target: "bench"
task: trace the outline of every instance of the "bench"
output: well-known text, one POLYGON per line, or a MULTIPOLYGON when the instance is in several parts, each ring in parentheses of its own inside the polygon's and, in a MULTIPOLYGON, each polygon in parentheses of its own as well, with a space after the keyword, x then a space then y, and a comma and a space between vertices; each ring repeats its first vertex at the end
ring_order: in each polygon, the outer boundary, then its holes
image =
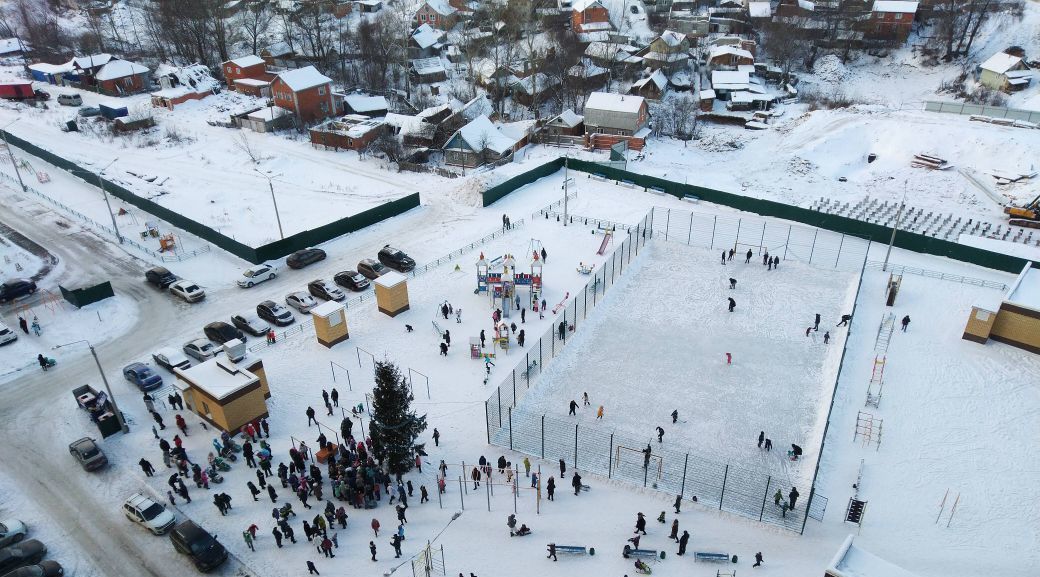
POLYGON ((699 203, 699 197, 692 195, 687 194, 683 196, 682 200, 687 202, 694 203, 694 204, 699 203))
POLYGON ((730 562, 730 556, 724 553, 708 552, 694 552, 695 561, 730 562))
POLYGON ((649 192, 660 195, 666 195, 667 191, 664 188, 656 186, 649 186, 644 189, 644 191, 649 192))
POLYGON ((659 558, 663 558, 663 553, 659 553, 657 550, 641 549, 632 549, 630 545, 625 545, 623 551, 623 557, 627 559, 631 557, 641 558, 657 560, 659 558))
POLYGON ((584 554, 595 555, 595 548, 587 548, 583 546, 578 546, 556 545, 555 548, 557 553, 584 555, 584 554))

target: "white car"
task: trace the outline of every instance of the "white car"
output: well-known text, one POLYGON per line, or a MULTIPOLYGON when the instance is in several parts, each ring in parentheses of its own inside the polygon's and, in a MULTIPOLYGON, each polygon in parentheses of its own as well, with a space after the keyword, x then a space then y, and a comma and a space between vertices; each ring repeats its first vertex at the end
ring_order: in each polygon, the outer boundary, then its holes
POLYGON ((193 303, 200 301, 205 298, 205 291, 194 282, 187 280, 181 280, 170 285, 169 290, 171 293, 185 300, 186 302, 193 303))
POLYGON ((302 313, 306 313, 315 307, 319 303, 309 294, 302 291, 294 292, 286 296, 286 304, 296 309, 302 313))
POLYGON ((17 334, 8 327, 2 323, 0 323, 0 345, 7 344, 16 341, 18 337, 17 334))
POLYGON ((22 541, 27 534, 27 527, 23 522, 13 519, 7 519, 0 522, 0 548, 22 541))
POLYGON ((238 286, 244 288, 248 288, 265 281, 275 278, 276 274, 272 265, 266 263, 253 266, 247 269, 243 272, 243 277, 237 281, 238 286))
POLYGON ((200 338, 189 342, 182 347, 185 354, 199 361, 205 361, 215 356, 217 352, 216 346, 209 340, 200 338))
POLYGON ((178 368, 185 369, 190 367, 190 360, 183 352, 172 347, 165 347, 156 351, 151 355, 156 364, 172 372, 174 368, 178 368))
POLYGON ((126 516, 133 522, 137 523, 146 528, 156 535, 162 535, 171 529, 175 522, 175 516, 162 505, 140 493, 136 493, 124 502, 123 509, 126 516))

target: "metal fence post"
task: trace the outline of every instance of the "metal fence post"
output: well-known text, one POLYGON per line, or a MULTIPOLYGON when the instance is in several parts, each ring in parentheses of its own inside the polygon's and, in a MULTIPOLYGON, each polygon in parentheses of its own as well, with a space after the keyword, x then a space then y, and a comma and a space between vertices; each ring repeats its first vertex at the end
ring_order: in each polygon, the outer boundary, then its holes
POLYGON ((670 225, 670 217, 671 209, 669 208, 666 215, 666 220, 665 239, 667 242, 668 238, 668 233, 670 225))
POLYGON ((513 399, 511 406, 516 407, 516 372, 515 367, 511 372, 512 377, 513 399))
POLYGON ((844 239, 845 235, 843 233, 839 244, 838 254, 836 258, 835 264, 835 268, 837 268, 839 262, 844 239))
POLYGON ((614 436, 612 432, 610 435, 610 448, 608 454, 608 480, 612 475, 612 466, 613 448, 613 444, 614 436))
POLYGON ((545 417, 544 413, 541 417, 541 458, 544 459, 545 457, 545 417))
POLYGON ((513 438, 512 419, 512 415, 511 413, 512 407, 509 407, 508 410, 509 435, 509 446, 510 450, 513 450, 513 438))
POLYGON ((810 265, 812 263, 812 259, 814 252, 816 241, 818 234, 819 230, 817 227, 814 231, 814 237, 808 262, 809 262, 810 265))
POLYGON ((644 461, 644 489, 647 485, 648 479, 649 461, 644 461))
POLYGON ((717 225, 717 216, 716 214, 713 218, 713 227, 711 240, 710 244, 710 248, 713 249, 714 247, 714 243, 715 233, 717 225))
POLYGON ((771 475, 767 477, 767 484, 765 494, 763 498, 762 506, 761 508, 759 521, 761 522, 764 516, 764 510, 769 495, 769 491, 771 483, 771 475))
POLYGON ((487 440, 489 445, 491 444, 490 435, 490 421, 489 408, 488 401, 485 401, 485 412, 486 420, 487 436, 487 440))
POLYGON ((737 229, 733 248, 736 249, 738 244, 739 244, 739 235, 742 223, 742 219, 738 217, 738 225, 737 229))
POLYGON ((805 525, 809 516, 809 511, 812 504, 815 493, 815 488, 814 486, 810 488, 810 493, 809 498, 806 504, 805 511, 805 515, 803 518, 803 522, 800 530, 800 534, 804 534, 805 525))
POLYGON ((687 453, 684 460, 684 467, 682 483, 680 494, 682 496, 685 492, 685 486, 687 471, 689 454, 687 453))
POLYGON ((790 239, 792 231, 793 226, 789 224, 789 232, 787 236, 787 239, 785 243, 784 251, 784 255, 783 257, 785 261, 788 248, 790 243, 790 239))
POLYGON ((501 413, 501 387, 499 387, 495 390, 497 391, 498 405, 499 424, 499 428, 503 427, 502 426, 501 413))
POLYGON ((763 253, 762 252, 762 247, 764 243, 764 237, 766 229, 767 223, 768 222, 763 222, 763 229, 762 234, 760 239, 759 250, 759 254, 763 253))
POLYGON ((587 313, 588 309, 587 305, 588 285, 586 285, 586 288, 583 293, 583 319, 587 319, 587 313))
POLYGON ((688 239, 687 244, 689 245, 691 244, 692 236, 692 229, 694 218, 694 214, 691 210, 690 217, 690 224, 688 230, 688 239))
POLYGON ((723 509, 722 508, 724 497, 725 489, 728 477, 728 472, 729 464, 725 465, 724 477, 720 495, 719 511, 723 509))
POLYGON ((574 458, 574 462, 573 460, 575 470, 577 469, 578 465, 578 434, 579 425, 575 423, 575 439, 574 458))

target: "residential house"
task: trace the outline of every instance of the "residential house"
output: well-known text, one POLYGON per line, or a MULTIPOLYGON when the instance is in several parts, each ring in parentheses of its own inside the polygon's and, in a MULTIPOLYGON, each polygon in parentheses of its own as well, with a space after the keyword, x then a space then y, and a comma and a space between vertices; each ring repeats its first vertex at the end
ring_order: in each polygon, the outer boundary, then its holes
POLYGON ((590 42, 583 55, 596 65, 605 68, 610 68, 616 65, 636 66, 641 65, 643 60, 641 56, 635 55, 639 52, 638 48, 624 44, 601 42, 590 42))
POLYGON ((622 140, 627 140, 630 148, 640 151, 645 144, 645 139, 648 135, 649 109, 644 97, 601 92, 590 93, 584 109, 584 117, 586 146, 595 149, 608 149, 622 140))
MULTIPOLYGON (((691 39, 691 45, 695 45, 698 39, 706 37, 709 33, 710 27, 710 16, 692 10, 665 10, 663 13, 667 15, 666 25, 668 29, 677 31, 686 35, 688 39, 691 39)), ((657 8, 661 7, 660 1, 657 8)))
POLYGON ((157 69, 156 74, 161 90, 151 93, 151 100, 154 107, 163 107, 173 110, 176 105, 192 100, 200 100, 219 91, 219 82, 211 76, 209 70, 205 65, 195 64, 184 67, 175 67, 163 64, 157 69))
POLYGON ((741 65, 754 65, 754 55, 749 51, 737 46, 729 45, 714 45, 709 50, 707 61, 708 69, 715 70, 719 69, 726 70, 738 69, 736 68, 741 65))
POLYGON ((567 109, 546 123, 543 128, 543 132, 550 137, 563 136, 581 136, 584 132, 584 117, 575 113, 572 109, 567 109))
POLYGON ((331 88, 331 79, 325 76, 311 65, 304 68, 291 70, 279 73, 271 83, 271 91, 275 105, 293 113, 301 123, 310 123, 337 114, 336 107, 331 88))
POLYGON ((288 110, 275 106, 266 106, 231 115, 231 123, 240 128, 245 128, 256 132, 263 133, 293 126, 294 122, 294 115, 288 110))
POLYGON ((472 168, 488 163, 492 163, 510 159, 517 141, 502 133, 484 114, 477 117, 455 132, 448 140, 443 148, 446 164, 472 168))
POLYGON ((636 81, 628 92, 633 95, 641 96, 646 99, 651 100, 660 100, 664 94, 668 84, 668 80, 662 69, 658 69, 649 76, 636 81))
POLYGON ((404 115, 388 113, 384 119, 389 128, 400 137, 403 146, 412 148, 423 147, 427 148, 435 146, 439 136, 441 141, 445 141, 450 134, 446 129, 442 129, 446 120, 455 113, 451 106, 446 104, 425 109, 414 115, 404 115))
POLYGON ((381 117, 387 114, 389 107, 385 97, 381 96, 373 96, 360 93, 348 94, 344 96, 344 110, 346 114, 353 114, 362 115, 372 118, 381 117))
POLYGON ((989 58, 979 66, 979 83, 988 88, 1008 92, 1021 90, 1029 86, 1033 74, 1021 57, 999 52, 989 58))
POLYGON ((265 61, 268 66, 287 67, 294 65, 295 52, 287 42, 281 41, 268 46, 262 49, 259 56, 265 61))
POLYGON ((348 115, 338 119, 332 119, 309 129, 310 140, 313 146, 337 150, 343 149, 360 151, 366 148, 382 134, 386 131, 386 125, 384 121, 377 119, 372 119, 362 115, 348 115))
POLYGON ((117 58, 108 53, 101 53, 80 57, 74 57, 71 61, 74 67, 74 73, 79 79, 80 85, 85 88, 93 88, 96 83, 95 76, 102 67, 117 58))
POLYGON ((0 39, 0 57, 10 57, 24 55, 28 50, 25 44, 18 38, 9 38, 5 39, 0 39))
POLYGON ((866 31, 866 37, 870 38, 890 40, 901 44, 907 42, 918 7, 918 2, 901 0, 875 0, 872 7, 870 18, 866 31))
POLYGON ((514 74, 510 66, 503 64, 496 64, 495 61, 489 58, 474 60, 472 72, 476 77, 476 82, 483 87, 488 88, 496 86, 500 88, 509 86, 515 83, 518 79, 514 74))
POLYGON ((609 39, 609 33, 615 29, 611 22, 609 10, 601 0, 573 0, 571 7, 571 30, 578 35, 580 42, 605 41, 609 39))
POLYGON ((728 100, 731 93, 741 91, 748 91, 750 86, 750 74, 746 71, 729 71, 717 70, 711 72, 711 87, 719 100, 728 100))
POLYGON ((640 53, 646 66, 652 69, 662 69, 668 74, 688 67, 690 45, 685 34, 669 30, 667 30, 652 41, 648 48, 640 53))
POLYGON ((383 8, 383 4, 382 0, 360 0, 357 2, 360 13, 374 13, 379 12, 383 8))
POLYGON ((413 31, 410 38, 408 50, 409 57, 413 59, 424 58, 428 58, 439 54, 444 45, 444 31, 433 28, 429 23, 424 23, 413 31))
POLYGON ((76 70, 74 61, 70 59, 69 63, 61 64, 37 63, 29 65, 28 68, 33 80, 56 85, 65 85, 66 82, 73 83, 81 83, 81 78, 76 70))
POLYGON ((752 22, 757 26, 761 26, 772 20, 772 6, 770 2, 766 1, 749 1, 747 7, 748 15, 752 22))
POLYGON ((142 65, 127 61, 113 59, 99 69, 94 75, 95 86, 100 93, 112 96, 124 96, 144 91, 150 86, 149 75, 150 69, 142 65))
POLYGON ((236 85, 236 81, 243 78, 248 79, 263 80, 269 82, 274 79, 274 74, 268 73, 266 61, 261 57, 254 55, 243 56, 227 61, 222 64, 222 69, 225 81, 229 89, 234 90, 240 90, 236 85))
POLYGON ((710 112, 713 110, 714 102, 716 98, 716 94, 714 90, 710 89, 699 90, 698 96, 699 98, 699 109, 703 112, 710 112))
POLYGON ((441 30, 450 30, 457 24, 457 9, 450 4, 447 0, 425 0, 416 12, 413 20, 420 26, 423 24, 428 24, 432 27, 441 30))
POLYGON ((540 72, 538 72, 519 80, 511 86, 514 101, 524 106, 530 107, 545 101, 545 94, 557 88, 560 84, 559 79, 552 77, 540 72))
POLYGON ((426 84, 447 81, 447 72, 440 58, 436 57, 426 58, 412 60, 410 65, 411 71, 417 82, 426 84))
POLYGON ((567 70, 567 75, 572 85, 580 89, 582 93, 590 92, 605 86, 609 79, 609 70, 598 66, 587 60, 583 61, 571 67, 567 70))
POLYGON ((235 81, 235 88, 237 92, 248 95, 260 98, 271 98, 271 85, 275 75, 270 73, 271 80, 266 80, 250 78, 240 78, 235 81))

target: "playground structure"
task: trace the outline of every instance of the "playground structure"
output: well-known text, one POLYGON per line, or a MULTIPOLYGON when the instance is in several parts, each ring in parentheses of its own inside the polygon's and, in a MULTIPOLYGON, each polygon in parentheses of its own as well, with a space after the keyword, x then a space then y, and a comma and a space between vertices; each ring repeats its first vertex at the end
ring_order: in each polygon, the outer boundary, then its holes
POLYGON ((886 356, 875 357, 873 370, 870 382, 869 381, 866 397, 865 406, 872 406, 878 408, 883 391, 884 375, 884 371, 887 357, 886 356))
MULTIPOLYGON (((600 246, 597 251, 597 255, 604 255, 607 249, 608 245, 612 244, 613 240, 614 228, 610 227, 611 228, 600 228, 603 232, 604 236, 600 246)), ((592 232, 595 234, 595 230, 592 232)))
POLYGON ((857 417, 856 427, 853 441, 860 439, 863 447, 875 444, 875 450, 879 450, 881 439, 883 420, 875 418, 873 414, 859 411, 857 417))
POLYGON ((489 261, 482 252, 477 263, 477 286, 475 293, 488 293, 492 307, 502 310, 501 318, 509 318, 512 312, 519 309, 516 292, 518 288, 528 288, 530 309, 534 312, 538 312, 542 290, 543 274, 543 264, 537 251, 532 250, 532 256, 529 273, 522 273, 517 271, 516 261, 512 255, 507 254, 489 261))

